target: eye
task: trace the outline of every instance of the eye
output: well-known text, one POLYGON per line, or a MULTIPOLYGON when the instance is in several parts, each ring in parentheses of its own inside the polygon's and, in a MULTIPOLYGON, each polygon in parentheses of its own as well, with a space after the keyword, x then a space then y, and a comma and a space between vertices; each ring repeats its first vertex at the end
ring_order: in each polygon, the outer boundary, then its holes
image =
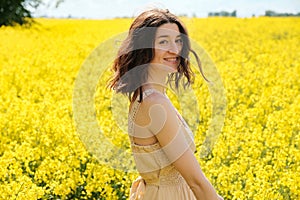
POLYGON ((174 41, 178 44, 182 44, 183 42, 181 38, 177 39, 174 41))
POLYGON ((162 40, 158 42, 160 43, 158 44, 164 45, 168 44, 168 41, 166 40, 162 40))

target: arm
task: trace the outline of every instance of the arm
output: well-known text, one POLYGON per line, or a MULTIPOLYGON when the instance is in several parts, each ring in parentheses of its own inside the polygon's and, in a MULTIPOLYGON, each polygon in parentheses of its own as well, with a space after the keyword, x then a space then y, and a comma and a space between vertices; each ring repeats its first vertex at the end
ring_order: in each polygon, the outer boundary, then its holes
POLYGON ((211 184, 207 179, 203 173, 198 162, 197 161, 193 153, 189 148, 180 158, 176 160, 173 164, 178 171, 179 171, 186 181, 188 185, 189 185, 195 196, 198 199, 208 200, 219 199, 219 198, 215 190, 211 184))
POLYGON ((198 162, 195 157, 189 146, 185 140, 183 132, 183 128, 179 122, 174 109, 171 103, 163 96, 156 95, 149 99, 148 99, 146 103, 152 123, 148 128, 151 130, 158 140, 170 161, 181 174, 187 183, 190 187, 194 194, 197 199, 206 200, 218 200, 223 198, 218 196, 215 190, 203 173, 198 162), (157 121, 162 121, 165 123, 154 123, 157 121))

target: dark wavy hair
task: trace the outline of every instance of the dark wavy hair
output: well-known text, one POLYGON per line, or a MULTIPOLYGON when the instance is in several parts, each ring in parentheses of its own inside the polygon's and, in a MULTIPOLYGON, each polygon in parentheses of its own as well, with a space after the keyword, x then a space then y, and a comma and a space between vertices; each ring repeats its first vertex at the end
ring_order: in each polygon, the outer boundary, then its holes
POLYGON ((112 69, 114 74, 108 85, 110 88, 118 92, 128 95, 130 101, 134 101, 139 94, 139 102, 141 102, 143 98, 142 93, 142 87, 147 80, 148 74, 148 66, 154 57, 154 41, 157 28, 162 25, 168 23, 175 23, 178 27, 183 44, 180 54, 180 64, 178 67, 177 72, 169 75, 168 80, 169 83, 174 82, 176 89, 179 87, 179 82, 183 75, 187 79, 183 84, 184 87, 188 86, 193 82, 194 74, 190 67, 189 56, 189 52, 193 53, 200 69, 200 71, 205 80, 208 81, 204 75, 198 55, 191 49, 190 41, 188 37, 188 33, 184 25, 179 18, 167 10, 157 9, 151 9, 153 10, 148 10, 142 13, 137 17, 135 19, 130 27, 128 35, 123 42, 113 63, 112 69))

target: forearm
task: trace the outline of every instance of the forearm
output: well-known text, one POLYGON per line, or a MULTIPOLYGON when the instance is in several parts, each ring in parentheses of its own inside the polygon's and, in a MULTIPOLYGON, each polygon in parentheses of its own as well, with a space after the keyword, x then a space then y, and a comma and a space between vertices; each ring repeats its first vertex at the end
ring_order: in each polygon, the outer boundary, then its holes
POLYGON ((197 200, 220 200, 220 198, 213 187, 207 179, 204 180, 206 181, 202 181, 201 185, 199 184, 194 185, 191 186, 191 190, 192 190, 197 200))

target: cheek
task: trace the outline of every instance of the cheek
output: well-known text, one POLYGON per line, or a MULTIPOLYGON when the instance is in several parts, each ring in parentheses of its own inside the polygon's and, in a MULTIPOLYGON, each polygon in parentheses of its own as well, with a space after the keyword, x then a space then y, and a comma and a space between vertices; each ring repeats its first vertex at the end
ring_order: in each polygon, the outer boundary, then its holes
POLYGON ((162 56, 165 51, 164 51, 160 49, 155 49, 154 54, 154 60, 158 60, 161 59, 162 56))

